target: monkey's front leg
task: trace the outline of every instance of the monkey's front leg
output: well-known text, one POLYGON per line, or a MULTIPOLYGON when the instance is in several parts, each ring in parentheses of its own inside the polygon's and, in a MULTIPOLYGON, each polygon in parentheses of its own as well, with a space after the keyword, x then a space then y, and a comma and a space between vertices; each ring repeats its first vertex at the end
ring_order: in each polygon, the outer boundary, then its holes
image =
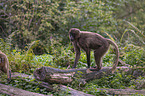
POLYGON ((76 68, 77 63, 80 58, 80 54, 81 54, 79 46, 78 47, 77 42, 73 42, 75 53, 75 59, 73 68, 76 68))
POLYGON ((86 52, 87 58, 87 63, 89 69, 90 67, 90 50, 88 48, 86 52))
POLYGON ((80 52, 76 52, 75 57, 75 59, 73 68, 76 68, 77 63, 80 58, 80 54, 82 54, 80 52))

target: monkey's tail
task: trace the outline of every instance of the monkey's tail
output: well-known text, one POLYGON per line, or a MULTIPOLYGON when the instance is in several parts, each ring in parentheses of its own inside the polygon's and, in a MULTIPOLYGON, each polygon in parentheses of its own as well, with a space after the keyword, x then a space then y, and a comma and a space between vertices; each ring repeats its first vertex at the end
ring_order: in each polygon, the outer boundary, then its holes
POLYGON ((106 40, 115 47, 116 55, 116 59, 111 70, 112 70, 112 72, 113 74, 118 64, 119 56, 119 51, 118 47, 116 43, 109 39, 106 40))

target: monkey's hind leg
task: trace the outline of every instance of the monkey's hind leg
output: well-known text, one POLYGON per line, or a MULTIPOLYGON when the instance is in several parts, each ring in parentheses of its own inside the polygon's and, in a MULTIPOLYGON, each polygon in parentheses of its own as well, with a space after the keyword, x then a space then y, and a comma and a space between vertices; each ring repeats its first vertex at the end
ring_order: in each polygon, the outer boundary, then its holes
POLYGON ((100 47, 99 49, 95 49, 94 52, 94 56, 97 67, 96 69, 97 71, 101 69, 102 67, 102 59, 104 55, 108 49, 106 48, 100 47))
POLYGON ((94 54, 95 62, 97 66, 95 67, 98 72, 102 67, 102 57, 100 57, 97 53, 99 52, 95 51, 94 50, 94 54))

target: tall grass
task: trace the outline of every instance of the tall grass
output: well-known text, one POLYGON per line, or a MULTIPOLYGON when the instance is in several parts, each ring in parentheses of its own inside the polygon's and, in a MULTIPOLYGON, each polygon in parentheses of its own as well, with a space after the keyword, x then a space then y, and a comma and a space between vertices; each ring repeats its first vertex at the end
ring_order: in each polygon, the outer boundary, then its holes
POLYGON ((131 29, 127 29, 123 32, 121 39, 120 39, 120 44, 121 44, 122 40, 126 32, 132 32, 143 43, 144 46, 145 42, 143 41, 142 37, 144 37, 145 38, 145 36, 144 36, 143 32, 140 31, 137 27, 135 27, 134 25, 127 21, 124 21, 127 22, 130 26, 132 26, 137 32, 134 31, 134 30, 131 29), (137 34, 139 32, 141 36, 140 36, 137 34), (141 37, 141 36, 143 36, 141 37))

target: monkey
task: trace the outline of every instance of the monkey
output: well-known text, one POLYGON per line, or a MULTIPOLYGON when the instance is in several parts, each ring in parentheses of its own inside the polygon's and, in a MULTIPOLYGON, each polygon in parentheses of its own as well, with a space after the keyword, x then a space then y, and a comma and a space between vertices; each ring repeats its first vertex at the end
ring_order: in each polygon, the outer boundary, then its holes
POLYGON ((5 73, 7 73, 7 82, 10 83, 11 79, 11 71, 9 69, 9 62, 7 57, 6 54, 4 54, 1 50, 0 52, 0 70, 5 73))
POLYGON ((116 54, 116 59, 114 63, 112 68, 111 69, 111 70, 113 74, 118 64, 119 56, 119 50, 117 44, 112 41, 112 40, 105 38, 99 34, 91 32, 83 31, 78 30, 80 29, 75 28, 71 28, 69 31, 69 36, 70 40, 72 43, 74 47, 75 53, 75 59, 74 63, 73 68, 76 68, 77 63, 80 58, 80 53, 81 55, 80 49, 82 49, 86 52, 87 60, 87 64, 88 66, 86 67, 90 68, 90 51, 93 50, 94 52, 94 54, 95 62, 97 66, 96 65, 96 70, 99 71, 102 67, 102 59, 105 54, 108 50, 111 43, 115 48, 116 54))

